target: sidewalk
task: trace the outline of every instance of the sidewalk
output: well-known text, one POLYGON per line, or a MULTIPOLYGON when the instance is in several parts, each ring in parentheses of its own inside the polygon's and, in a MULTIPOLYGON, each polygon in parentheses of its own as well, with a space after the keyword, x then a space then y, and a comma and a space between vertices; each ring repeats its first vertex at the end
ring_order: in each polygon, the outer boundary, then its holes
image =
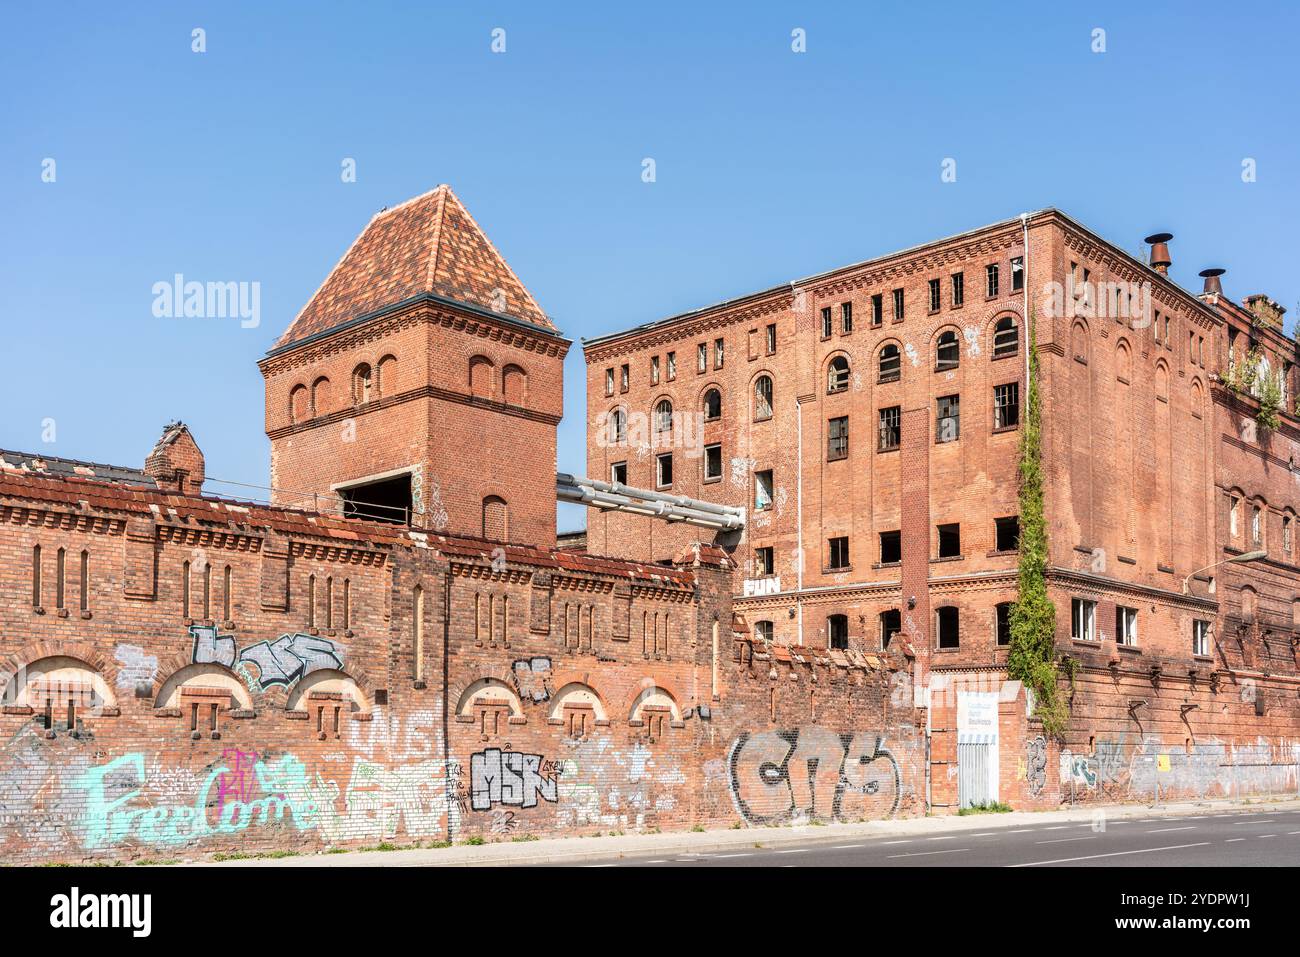
POLYGON ((705 854, 757 846, 776 848, 825 840, 906 836, 1019 826, 1093 821, 1099 814, 1108 820, 1196 815, 1227 811, 1300 809, 1299 799, 1263 797, 1244 801, 1178 802, 1156 806, 1137 804, 1079 806, 1071 810, 940 816, 818 826, 747 827, 714 831, 541 839, 535 841, 503 840, 497 843, 384 851, 365 850, 274 858, 256 858, 219 862, 195 862, 195 866, 349 867, 366 866, 424 867, 439 866, 496 866, 569 863, 615 857, 705 854))

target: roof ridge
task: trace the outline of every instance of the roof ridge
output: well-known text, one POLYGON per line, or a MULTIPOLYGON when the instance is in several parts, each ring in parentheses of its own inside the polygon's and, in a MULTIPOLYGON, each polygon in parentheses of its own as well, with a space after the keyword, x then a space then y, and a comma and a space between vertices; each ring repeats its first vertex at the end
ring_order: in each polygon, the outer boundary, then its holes
POLYGON ((425 285, 429 289, 433 289, 441 247, 441 236, 446 207, 446 197, 451 191, 447 184, 441 184, 430 193, 441 193, 436 210, 431 219, 430 232, 431 252, 425 285))

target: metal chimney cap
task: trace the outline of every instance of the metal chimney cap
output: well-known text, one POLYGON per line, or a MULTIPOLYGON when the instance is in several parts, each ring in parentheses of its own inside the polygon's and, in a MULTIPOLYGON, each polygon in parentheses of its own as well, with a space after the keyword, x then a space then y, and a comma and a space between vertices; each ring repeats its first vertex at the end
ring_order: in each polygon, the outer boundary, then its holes
POLYGON ((1226 273, 1226 269, 1217 267, 1205 269, 1199 272, 1198 276, 1202 278, 1210 278, 1222 276, 1226 273))
POLYGON ((1149 244, 1166 243, 1173 238, 1173 234, 1166 232, 1159 232, 1146 237, 1143 241, 1149 244))

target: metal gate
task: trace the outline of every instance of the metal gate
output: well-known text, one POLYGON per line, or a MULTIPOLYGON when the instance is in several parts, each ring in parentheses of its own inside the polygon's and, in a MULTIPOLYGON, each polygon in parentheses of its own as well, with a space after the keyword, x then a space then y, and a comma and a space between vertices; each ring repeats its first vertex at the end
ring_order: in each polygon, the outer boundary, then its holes
POLYGON ((995 740, 958 740, 958 786, 959 808, 965 808, 978 804, 986 804, 997 800, 998 785, 997 746, 995 740))

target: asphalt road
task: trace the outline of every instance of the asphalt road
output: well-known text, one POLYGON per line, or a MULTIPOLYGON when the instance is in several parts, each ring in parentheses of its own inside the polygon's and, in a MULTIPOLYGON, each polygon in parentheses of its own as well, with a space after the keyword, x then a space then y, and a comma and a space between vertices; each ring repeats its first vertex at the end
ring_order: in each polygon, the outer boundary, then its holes
POLYGON ((573 866, 597 867, 634 866, 662 867, 915 866, 999 866, 1022 867, 1067 866, 1093 867, 1136 866, 1189 867, 1288 866, 1300 865, 1300 810, 1272 811, 1263 809, 1237 812, 1162 816, 1155 810, 1146 818, 1107 821, 1103 832, 1089 823, 1049 824, 1017 827, 997 826, 997 815, 988 815, 988 827, 933 835, 855 840, 809 838, 806 844, 785 843, 775 848, 762 848, 763 829, 754 830, 755 846, 712 854, 664 853, 584 861, 573 866))

